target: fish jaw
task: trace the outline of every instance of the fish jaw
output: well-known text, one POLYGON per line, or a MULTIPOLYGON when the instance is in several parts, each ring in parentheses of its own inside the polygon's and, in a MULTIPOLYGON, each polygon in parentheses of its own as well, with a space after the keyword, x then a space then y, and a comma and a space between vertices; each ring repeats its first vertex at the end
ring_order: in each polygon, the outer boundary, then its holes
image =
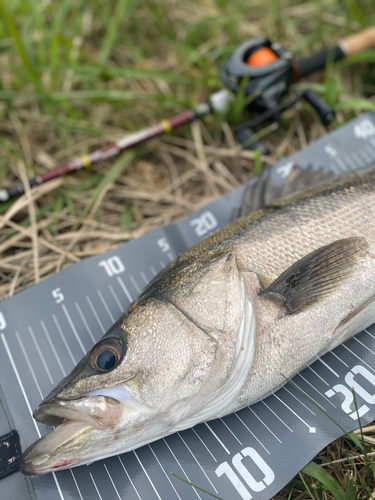
POLYGON ((94 427, 84 422, 67 420, 60 425, 53 431, 33 443, 25 452, 22 457, 21 464, 21 471, 26 475, 39 475, 58 470, 69 468, 83 463, 79 458, 73 458, 71 454, 68 458, 63 458, 64 452, 67 453, 69 449, 77 446, 81 440, 86 438, 88 433, 93 431, 94 427))
MULTIPOLYGON (((82 415, 77 411, 74 416, 83 418, 83 420, 76 420, 66 419, 52 431, 35 442, 24 452, 21 462, 21 471, 26 475, 40 475, 83 465, 87 465, 95 461, 107 458, 114 455, 130 451, 157 440, 174 432, 175 423, 185 416, 188 407, 183 400, 179 405, 175 405, 173 409, 168 409, 164 412, 142 406, 132 407, 120 402, 123 407, 120 423, 113 427, 104 427, 96 422, 92 426, 87 420, 87 415, 82 415)), ((35 417, 40 421, 44 421, 51 416, 61 419, 61 404, 54 406, 50 403, 41 406, 35 413, 35 417)), ((64 408, 64 413, 68 414, 73 410, 64 408)), ((104 398, 101 396, 94 396, 90 399, 99 398, 104 398)))
POLYGON ((68 400, 54 398, 42 403, 39 407, 33 414, 34 419, 42 423, 49 425, 60 425, 64 420, 81 421, 98 429, 115 428, 121 420, 124 408, 120 401, 111 397, 87 395, 76 399, 68 400))
POLYGON ((24 452, 21 463, 21 470, 26 475, 38 475, 90 463, 96 460, 137 447, 139 436, 126 431, 135 427, 140 432, 144 432, 155 417, 155 411, 146 408, 142 405, 130 405, 106 396, 97 395, 80 398, 72 401, 52 400, 41 405, 34 413, 34 418, 43 423, 53 421, 60 424, 49 433, 35 442, 24 452))
MULTIPOLYGON (((121 422, 125 407, 122 402, 111 397, 89 395, 72 400, 52 398, 42 403, 33 415, 36 420, 42 423, 57 426, 54 430, 31 445, 23 455, 21 466, 23 473, 27 475, 37 475, 78 465, 85 463, 85 459, 90 457, 82 457, 79 450, 90 442, 100 442, 107 433, 113 433, 121 422)), ((128 404, 127 409, 131 409, 128 404)))

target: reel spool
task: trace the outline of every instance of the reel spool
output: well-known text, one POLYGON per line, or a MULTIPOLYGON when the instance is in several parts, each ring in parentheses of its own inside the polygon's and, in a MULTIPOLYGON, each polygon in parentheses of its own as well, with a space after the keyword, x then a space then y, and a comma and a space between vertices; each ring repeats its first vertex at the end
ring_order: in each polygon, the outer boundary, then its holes
MULTIPOLYGON (((324 125, 328 125, 335 117, 335 111, 312 90, 301 92, 289 99, 282 100, 287 93, 291 83, 325 65, 328 58, 332 52, 325 51, 314 55, 307 59, 301 60, 301 64, 293 60, 292 53, 277 43, 272 43, 267 37, 260 37, 246 41, 242 44, 230 55, 221 68, 220 73, 221 78, 226 87, 234 93, 242 91, 248 96, 253 94, 254 98, 248 106, 248 109, 262 114, 253 119, 238 126, 235 131, 237 140, 247 149, 259 149, 262 154, 269 154, 268 149, 258 140, 254 137, 255 133, 253 128, 258 127, 265 122, 273 122, 279 120, 283 111, 295 104, 299 99, 304 98, 317 112, 324 125)), ((333 60, 340 60, 343 56, 342 50, 337 46, 333 55, 333 60)))
POLYGON ((272 43, 265 37, 259 37, 245 42, 238 47, 228 58, 220 69, 220 76, 225 86, 234 93, 238 93, 242 89, 246 95, 259 94, 250 105, 252 109, 263 111, 277 105, 282 97, 287 91, 293 76, 292 53, 277 43, 272 43))

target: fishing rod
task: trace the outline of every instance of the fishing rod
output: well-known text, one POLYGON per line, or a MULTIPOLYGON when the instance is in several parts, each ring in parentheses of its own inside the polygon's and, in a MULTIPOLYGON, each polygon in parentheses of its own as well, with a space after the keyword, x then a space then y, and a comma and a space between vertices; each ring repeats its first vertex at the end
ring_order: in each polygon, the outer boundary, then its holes
MULTIPOLYGON (((66 163, 43 174, 37 176, 29 181, 29 186, 32 187, 43 184, 62 175, 71 173, 75 171, 90 167, 94 164, 113 157, 130 148, 165 133, 169 133, 176 128, 189 123, 200 117, 210 113, 211 109, 208 104, 204 103, 193 109, 187 110, 169 119, 163 119, 158 123, 130 134, 112 144, 96 150, 88 154, 81 155, 66 163)), ((25 192, 24 184, 20 183, 13 187, 0 189, 0 202, 4 202, 25 192)))
MULTIPOLYGON (((262 113, 254 119, 240 125, 236 130, 236 135, 239 142, 250 149, 260 149, 262 153, 268 154, 267 148, 255 138, 254 128, 267 121, 275 121, 279 119, 282 112, 301 98, 305 98, 316 110, 324 124, 328 124, 335 116, 333 109, 311 90, 306 90, 289 99, 282 100, 292 84, 326 66, 327 62, 336 62, 364 50, 375 47, 375 25, 342 40, 335 46, 299 60, 294 60, 291 52, 277 43, 272 43, 265 36, 249 40, 240 45, 228 58, 220 69, 220 76, 226 88, 211 94, 207 102, 199 104, 196 108, 187 110, 171 118, 162 120, 158 123, 130 134, 112 144, 96 150, 86 155, 82 155, 56 168, 35 177, 29 181, 29 186, 34 187, 66 174, 89 167, 94 164, 113 157, 128 149, 165 133, 170 133, 178 127, 190 123, 196 119, 215 112, 222 112, 233 99, 233 95, 241 91, 248 95, 255 96, 247 108, 262 113)), ((24 184, 20 183, 13 187, 0 189, 0 202, 4 202, 25 192, 24 184)))

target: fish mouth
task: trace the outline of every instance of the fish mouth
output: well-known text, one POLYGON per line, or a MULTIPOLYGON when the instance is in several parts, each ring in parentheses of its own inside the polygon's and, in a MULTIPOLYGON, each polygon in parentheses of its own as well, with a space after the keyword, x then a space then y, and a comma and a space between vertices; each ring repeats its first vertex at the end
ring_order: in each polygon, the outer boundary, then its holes
POLYGON ((52 431, 32 444, 23 454, 21 462, 21 470, 24 475, 38 475, 71 467, 77 464, 81 464, 82 460, 78 458, 73 458, 69 459, 59 458, 63 451, 65 455, 71 450, 77 449, 82 441, 86 439, 89 432, 94 430, 93 426, 81 421, 74 421, 67 419, 52 431))
POLYGON ((32 444, 24 453, 21 462, 21 471, 26 475, 35 475, 44 474, 56 470, 60 470, 85 463, 81 451, 88 443, 100 438, 104 435, 115 432, 116 425, 120 422, 125 405, 120 401, 110 397, 98 395, 68 400, 53 399, 41 404, 33 415, 36 420, 44 424, 56 426, 53 430, 32 444))
POLYGON ((124 408, 122 402, 114 398, 101 395, 95 395, 66 400, 56 398, 41 404, 38 409, 34 411, 33 415, 34 419, 44 424, 54 426, 58 426, 66 420, 80 421, 99 429, 112 428, 117 424, 121 417, 124 408))

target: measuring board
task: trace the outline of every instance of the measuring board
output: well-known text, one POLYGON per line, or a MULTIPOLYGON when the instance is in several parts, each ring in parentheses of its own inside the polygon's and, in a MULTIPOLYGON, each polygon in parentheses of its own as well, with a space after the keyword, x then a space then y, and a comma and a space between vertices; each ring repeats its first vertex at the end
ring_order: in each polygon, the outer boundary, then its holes
MULTIPOLYGON (((171 472, 224 499, 239 500, 267 500, 277 493, 287 482, 327 444, 341 435, 342 431, 326 414, 330 415, 346 432, 358 427, 358 423, 351 388, 355 388, 363 426, 375 418, 375 324, 302 371, 293 381, 265 400, 233 414, 172 435, 131 452, 72 469, 30 478, 26 478, 19 472, 0 481, 0 499, 75 500, 100 500, 209 499, 208 495, 173 476, 171 472)), ((22 450, 51 429, 32 420, 32 412, 50 391, 72 368, 118 318, 152 278, 179 254, 211 233, 230 222, 232 211, 240 207, 244 186, 175 224, 151 232, 138 239, 101 255, 85 259, 0 304, 0 399, 0 430, 8 431, 6 420, 19 432, 22 450)), ((296 154, 275 164, 270 171, 268 184, 274 191, 281 188, 294 163, 303 168, 324 168, 338 174, 375 164, 375 113, 366 113, 296 154)))

